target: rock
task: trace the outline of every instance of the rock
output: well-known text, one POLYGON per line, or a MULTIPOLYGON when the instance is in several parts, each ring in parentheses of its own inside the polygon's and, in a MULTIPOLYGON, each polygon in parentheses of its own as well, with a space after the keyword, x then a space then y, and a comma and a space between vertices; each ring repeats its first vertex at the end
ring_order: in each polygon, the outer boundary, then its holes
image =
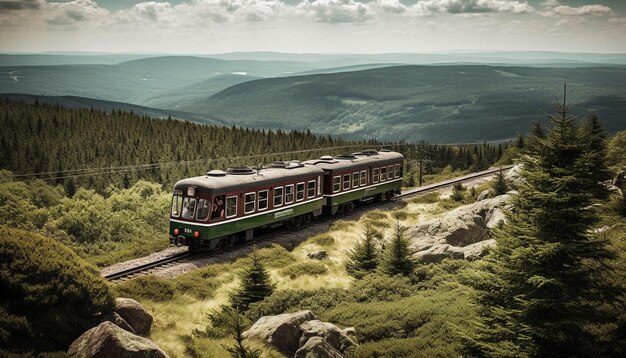
POLYGON ((461 248, 464 254, 464 259, 470 261, 474 261, 479 259, 488 253, 489 249, 490 249, 496 246, 496 242, 495 239, 489 239, 461 248))
POLYGON ((488 213, 485 218, 486 224, 486 228, 491 230, 502 225, 506 222, 506 216, 503 210, 499 208, 493 208, 495 209, 489 212, 488 213))
POLYGON ((134 330, 138 335, 148 335, 150 331, 153 320, 153 317, 135 300, 128 298, 117 298, 115 302, 115 307, 114 311, 126 321, 134 330))
POLYGON ((355 336, 356 334, 355 328, 353 327, 347 327, 342 330, 345 333, 343 334, 355 336))
POLYGON ((356 347, 356 343, 349 338, 345 333, 332 323, 327 322, 323 322, 319 320, 312 320, 304 322, 300 326, 302 333, 299 342, 300 347, 304 346, 308 340, 309 340, 313 337, 321 337, 330 345, 340 352, 345 353, 352 347, 356 347))
POLYGON ((522 164, 518 164, 513 167, 504 175, 505 179, 516 187, 518 187, 522 185, 526 182, 524 178, 522 177, 521 173, 523 168, 522 164))
POLYGON ((120 316, 115 312, 110 312, 110 313, 102 315, 101 320, 101 322, 109 321, 113 323, 119 327, 134 334, 136 333, 134 329, 120 316))
POLYGON ((438 244, 433 246, 428 249, 414 253, 413 257, 420 261, 424 263, 438 263, 447 258, 456 259, 464 259, 465 257, 462 247, 458 247, 447 244, 438 244))
POLYGON ((626 173, 626 171, 622 171, 618 173, 612 181, 612 185, 617 187, 620 188, 624 185, 625 181, 626 173))
POLYGON ((321 260, 327 259, 328 256, 326 251, 322 250, 318 250, 320 251, 316 251, 308 253, 307 256, 312 259, 321 260))
POLYGON ((323 358, 345 358, 336 349, 325 340, 321 337, 312 337, 300 348, 295 352, 294 358, 306 358, 310 357, 323 358))
POLYGON ((282 314, 274 316, 265 316, 256 321, 250 329, 242 334, 244 338, 256 338, 263 341, 289 356, 293 355, 299 348, 301 333, 300 325, 307 321, 317 319, 311 311, 306 310, 291 314, 282 314))
POLYGON ((479 195, 477 199, 477 201, 481 201, 486 199, 490 197, 491 193, 490 190, 483 190, 479 195))
POLYGON ((109 321, 106 321, 84 333, 71 344, 67 353, 70 358, 78 357, 103 358, 113 357, 130 358, 136 357, 147 358, 158 358, 167 357, 169 356, 158 347, 150 340, 131 333, 121 328, 109 321))

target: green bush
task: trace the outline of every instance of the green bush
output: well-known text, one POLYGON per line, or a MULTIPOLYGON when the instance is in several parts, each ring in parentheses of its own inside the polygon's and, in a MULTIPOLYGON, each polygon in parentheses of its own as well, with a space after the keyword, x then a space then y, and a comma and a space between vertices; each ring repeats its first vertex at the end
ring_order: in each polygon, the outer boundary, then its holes
POLYGON ((373 220, 383 220, 388 219, 388 215, 384 212, 380 211, 370 211, 364 215, 365 218, 373 220))
POLYGON ((435 192, 431 192, 424 194, 420 195, 415 198, 410 200, 411 203, 420 204, 430 204, 435 203, 439 201, 439 193, 435 192))
POLYGON ((125 281, 114 287, 117 295, 126 297, 148 299, 159 302, 171 300, 170 299, 174 296, 176 287, 174 285, 170 280, 163 279, 152 275, 143 276, 125 281))
POLYGON ((341 302, 351 300, 346 290, 337 288, 327 289, 323 288, 315 291, 305 290, 286 290, 276 291, 271 295, 259 302, 250 305, 246 315, 251 321, 257 321, 261 316, 275 315, 288 312, 294 312, 302 310, 310 310, 318 316, 323 312, 333 307, 341 302))
POLYGON ((325 265, 319 262, 309 261, 301 262, 286 267, 280 270, 279 273, 284 276, 287 276, 291 279, 295 279, 301 276, 306 275, 320 275, 328 273, 328 270, 325 265))
POLYGON ((399 275, 390 277, 385 275, 375 274, 370 274, 355 282, 349 291, 353 301, 360 302, 385 301, 392 301, 407 297, 413 294, 417 291, 408 278, 399 275))
POLYGON ((110 311, 113 306, 113 299, 106 282, 93 267, 87 264, 65 246, 44 236, 1 226, 0 231, 0 291, 2 295, 0 302, 0 347, 16 353, 33 351, 38 352, 66 350, 71 342, 86 330, 97 323, 97 314, 110 311))
POLYGON ((201 269, 193 271, 181 276, 176 279, 176 290, 181 293, 188 294, 202 300, 214 297, 215 291, 223 284, 218 280, 218 276, 223 273, 228 269, 226 265, 212 265, 201 269))

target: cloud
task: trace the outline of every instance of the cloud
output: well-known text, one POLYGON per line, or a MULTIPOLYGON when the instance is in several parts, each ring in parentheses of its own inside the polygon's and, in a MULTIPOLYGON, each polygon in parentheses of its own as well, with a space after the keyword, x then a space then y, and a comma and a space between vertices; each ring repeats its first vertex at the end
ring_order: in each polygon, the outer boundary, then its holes
POLYGON ((445 12, 453 14, 476 13, 513 13, 517 14, 533 12, 534 8, 524 1, 504 0, 421 0, 412 6, 413 13, 420 15, 431 15, 435 13, 441 13, 445 12))
POLYGON ((3 0, 4 1, 0 1, 0 12, 21 10, 28 9, 38 9, 41 5, 40 0, 11 0, 7 1, 3 0))
POLYGON ((363 22, 371 19, 373 15, 369 4, 365 4, 352 0, 305 0, 297 5, 297 13, 313 18, 315 22, 336 23, 340 23, 363 22))
POLYGON ((90 20, 98 20, 106 17, 109 13, 106 9, 100 8, 94 0, 75 0, 70 2, 60 3, 47 3, 43 9, 45 22, 51 25, 71 26, 81 22, 86 22, 90 20))
POLYGON ((599 16, 608 15, 613 15, 613 11, 610 7, 603 5, 595 4, 593 5, 586 5, 579 7, 572 7, 561 5, 552 8, 552 12, 558 15, 567 16, 586 16, 601 15, 599 16))

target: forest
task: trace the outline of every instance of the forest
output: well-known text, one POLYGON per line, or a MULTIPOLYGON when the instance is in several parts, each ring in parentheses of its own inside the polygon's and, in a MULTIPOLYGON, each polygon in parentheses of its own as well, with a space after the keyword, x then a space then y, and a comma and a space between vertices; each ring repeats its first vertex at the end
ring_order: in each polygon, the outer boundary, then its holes
MULTIPOLYGON (((234 317, 248 327, 261 316, 310 309, 321 319, 345 327, 354 327, 358 344, 354 357, 416 357, 433 356, 502 357, 589 356, 620 357, 626 352, 626 287, 622 278, 626 275, 626 199, 600 184, 626 168, 626 130, 608 139, 597 116, 576 120, 562 106, 550 117, 551 127, 533 126, 529 134, 507 145, 440 145, 397 143, 359 143, 302 132, 280 132, 200 125, 171 119, 156 120, 127 113, 62 108, 56 105, 0 101, 2 125, 0 187, 0 288, 4 294, 0 307, 0 344, 5 353, 18 355, 65 351, 80 330, 93 324, 93 312, 108 310, 113 296, 135 297, 156 316, 151 338, 173 357, 227 357, 238 336, 228 329, 229 306, 241 309, 234 317), (181 177, 202 174, 209 167, 272 161, 290 154, 300 158, 375 146, 399 150, 405 154, 405 186, 417 185, 420 161, 426 181, 496 165, 522 162, 527 185, 515 187, 497 180, 476 188, 457 187, 450 198, 433 195, 415 198, 401 209, 369 212, 357 220, 337 220, 327 232, 289 249, 275 245, 229 263, 211 265, 171 280, 148 276, 113 285, 102 281, 95 268, 164 248, 170 185, 181 177), (498 246, 481 261, 448 260, 427 264, 409 257, 405 228, 427 218, 476 201, 482 189, 500 193, 517 189, 507 224, 492 234, 498 246), (306 251, 323 248, 338 259, 317 262, 306 259, 306 251), (37 329, 45 324, 58 332, 58 340, 37 329)), ((252 344, 247 356, 281 357, 278 352, 252 344)))

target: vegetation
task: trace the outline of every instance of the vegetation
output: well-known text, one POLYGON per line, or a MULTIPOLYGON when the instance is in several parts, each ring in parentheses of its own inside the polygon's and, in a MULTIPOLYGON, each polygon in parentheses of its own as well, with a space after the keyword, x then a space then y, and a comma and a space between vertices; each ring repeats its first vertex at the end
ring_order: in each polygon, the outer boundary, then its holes
POLYGON ((270 280, 269 274, 263 265, 259 256, 253 252, 250 256, 250 263, 241 272, 239 276, 241 283, 239 288, 231 294, 231 304, 238 310, 246 310, 250 304, 250 303, 257 302, 270 295, 274 291, 274 286, 270 280))
POLYGON ((373 231, 371 226, 367 225, 363 234, 365 236, 356 243, 353 249, 348 253, 349 260, 346 264, 346 271, 352 276, 356 278, 361 278, 369 273, 373 272, 378 267, 378 254, 373 231))
POLYGON ((456 182, 458 183, 454 183, 452 189, 452 193, 450 197, 453 200, 458 202, 462 201, 465 197, 464 193, 466 189, 461 182, 456 182))
POLYGON ((626 129, 617 133, 610 141, 608 145, 607 156, 607 161, 609 165, 613 166, 622 167, 626 167, 626 129))
POLYGON ((492 181, 491 183, 492 189, 494 193, 496 196, 506 194, 509 190, 509 188, 503 173, 501 169, 492 181))
POLYGON ((412 271, 415 265, 408 248, 408 242, 405 235, 407 228, 403 227, 399 221, 397 221, 393 228, 393 235, 384 251, 380 266, 381 271, 390 276, 397 275, 409 275, 412 271))
POLYGON ((17 354, 64 351, 74 339, 97 323, 99 314, 111 311, 113 307, 113 298, 105 281, 92 266, 88 265, 71 251, 54 240, 41 235, 0 225, 0 290, 2 297, 0 304, 0 355, 11 353, 17 354))
POLYGON ((497 246, 487 258, 485 268, 478 272, 476 282, 480 313, 484 323, 474 336, 471 345, 473 354, 502 357, 537 356, 600 356, 609 354, 594 328, 600 326, 604 330, 610 330, 608 313, 602 306, 616 304, 620 292, 612 283, 602 279, 609 261, 615 257, 606 240, 592 239, 587 232, 597 220, 596 212, 584 209, 590 204, 590 196, 599 186, 597 180, 590 180, 589 168, 594 167, 598 148, 589 137, 580 135, 574 118, 569 115, 565 103, 556 105, 557 114, 549 116, 553 124, 545 139, 538 142, 535 154, 524 161, 524 176, 529 184, 521 188, 513 203, 515 210, 502 230, 496 233, 497 246))

